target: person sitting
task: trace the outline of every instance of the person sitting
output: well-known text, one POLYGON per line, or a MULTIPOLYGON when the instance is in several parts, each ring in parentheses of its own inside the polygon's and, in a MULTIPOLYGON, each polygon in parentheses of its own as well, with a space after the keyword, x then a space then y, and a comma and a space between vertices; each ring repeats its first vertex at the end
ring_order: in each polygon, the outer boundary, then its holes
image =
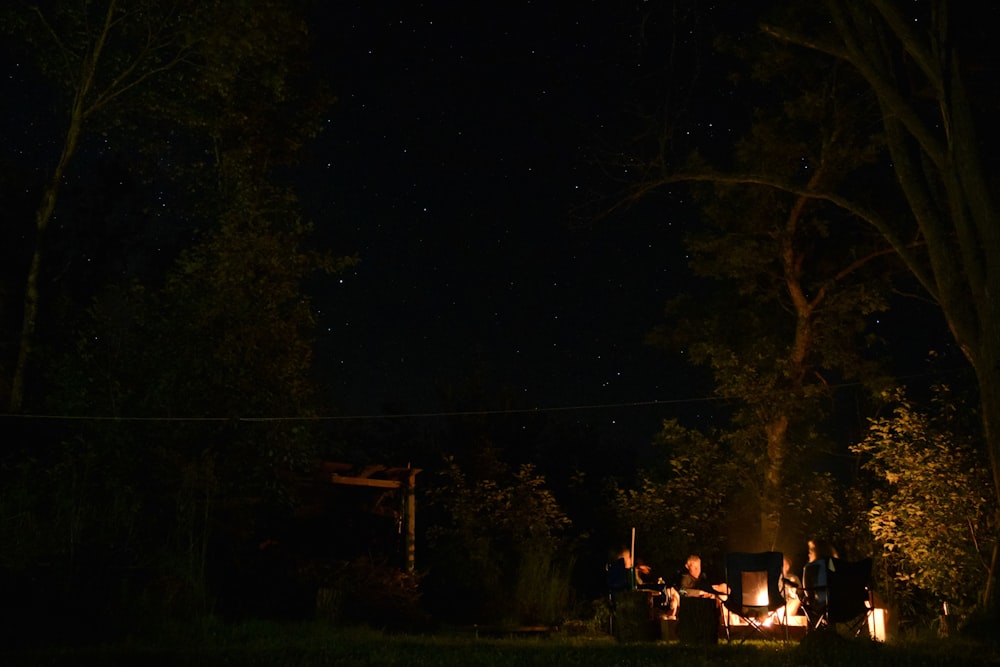
POLYGON ((781 590, 786 604, 787 614, 790 616, 798 615, 800 611, 801 600, 799 598, 799 592, 802 587, 801 579, 791 571, 791 561, 786 557, 784 557, 781 579, 781 590))
POLYGON ((698 597, 713 597, 719 599, 719 595, 725 595, 729 593, 728 586, 724 583, 711 584, 708 579, 702 571, 702 564, 700 556, 692 554, 687 559, 685 563, 685 570, 681 574, 679 585, 679 592, 681 596, 698 597))
POLYGON ((607 569, 607 585, 610 593, 615 594, 630 590, 632 588, 631 579, 632 558, 631 553, 627 548, 624 548, 612 553, 607 569))
POLYGON ((799 598, 803 609, 809 619, 810 625, 816 624, 825 612, 828 602, 828 573, 834 566, 839 553, 828 543, 819 539, 810 539, 807 544, 808 548, 808 562, 803 570, 802 582, 803 586, 799 598))
POLYGON ((677 630, 678 637, 682 643, 715 643, 718 639, 718 630, 724 618, 722 601, 729 591, 725 583, 712 584, 702 571, 702 562, 699 556, 692 554, 687 559, 678 581, 677 614, 678 625, 677 630))
POLYGON ((839 555, 836 549, 830 544, 820 539, 811 539, 807 541, 808 553, 808 560, 810 563, 821 559, 838 558, 839 555))
POLYGON ((639 560, 634 561, 631 551, 624 547, 612 553, 610 563, 606 566, 608 589, 613 592, 618 592, 643 588, 650 588, 647 581, 652 579, 650 566, 639 560))

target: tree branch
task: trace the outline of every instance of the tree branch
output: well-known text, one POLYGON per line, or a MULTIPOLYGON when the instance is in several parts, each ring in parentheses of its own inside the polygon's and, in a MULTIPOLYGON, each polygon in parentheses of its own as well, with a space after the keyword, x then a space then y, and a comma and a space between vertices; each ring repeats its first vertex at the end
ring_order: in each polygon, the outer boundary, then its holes
POLYGON ((718 184, 753 185, 771 188, 798 196, 828 202, 860 220, 869 224, 885 237, 892 249, 903 261, 925 289, 936 301, 938 289, 932 275, 927 273, 912 250, 924 244, 905 241, 899 237, 888 221, 875 211, 865 207, 837 193, 815 190, 800 186, 766 175, 733 173, 729 174, 711 173, 677 173, 641 185, 632 192, 627 199, 633 202, 638 201, 659 188, 673 184, 699 182, 718 184))

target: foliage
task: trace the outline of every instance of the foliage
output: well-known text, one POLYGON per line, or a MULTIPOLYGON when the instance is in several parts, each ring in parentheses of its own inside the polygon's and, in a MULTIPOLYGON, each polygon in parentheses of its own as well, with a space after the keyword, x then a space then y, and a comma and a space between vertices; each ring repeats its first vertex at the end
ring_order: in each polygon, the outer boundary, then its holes
POLYGON ((470 474, 449 456, 427 495, 431 515, 439 518, 426 529, 428 547, 433 553, 429 576, 430 586, 445 586, 453 607, 446 615, 465 620, 515 620, 521 622, 552 622, 565 610, 570 563, 562 551, 564 531, 571 525, 542 478, 529 463, 512 470, 494 460, 476 475, 470 474))
MULTIPOLYGON (((175 222, 189 216, 216 218, 208 197, 194 197, 218 185, 219 165, 229 156, 233 165, 245 162, 260 174, 286 163, 321 126, 318 114, 331 98, 305 85, 300 77, 307 38, 298 5, 280 0, 238 0, 234 2, 111 0, 104 2, 59 2, 30 6, 12 3, 0 9, 0 29, 10 35, 49 85, 33 85, 29 90, 52 94, 56 113, 36 124, 54 135, 37 143, 56 147, 37 195, 34 249, 24 284, 24 313, 10 393, 11 411, 21 411, 38 324, 46 324, 45 307, 53 300, 46 279, 51 271, 46 238, 52 220, 66 209, 64 184, 85 179, 87 164, 117 153, 129 156, 134 168, 142 155, 146 163, 135 171, 139 182, 157 183, 158 206, 146 201, 137 217, 151 223, 173 214, 175 222), (178 181, 176 190, 168 186, 170 176, 178 181)), ((227 187, 254 185, 232 176, 237 169, 230 165, 227 187)))
POLYGON ((665 420, 653 443, 665 463, 642 470, 636 488, 617 490, 616 506, 620 524, 638 527, 636 556, 656 567, 669 567, 670 563, 679 566, 690 552, 706 557, 720 553, 725 545, 727 509, 736 485, 736 472, 740 466, 719 441, 682 426, 675 420, 665 420))
POLYGON ((302 574, 318 585, 317 598, 317 617, 336 625, 364 625, 397 631, 402 630, 420 630, 429 623, 419 606, 419 577, 390 566, 374 562, 365 557, 353 561, 332 566, 324 563, 311 563, 311 570, 302 574))
MULTIPOLYGON (((17 566, 44 561, 69 582, 95 563, 119 574, 108 589, 128 591, 136 601, 162 598, 149 606, 192 614, 208 612, 213 602, 207 571, 227 571, 227 558, 252 539, 261 507, 285 502, 284 473, 311 463, 315 439, 310 430, 285 418, 309 418, 316 405, 311 376, 313 315, 302 281, 317 272, 335 272, 355 261, 305 249, 313 226, 301 220, 297 201, 277 170, 295 161, 308 140, 318 132, 332 98, 311 79, 306 65, 308 38, 299 3, 272 0, 131 2, 67 2, 3 7, 2 28, 11 33, 53 88, 55 118, 36 124, 54 135, 37 143, 56 147, 58 160, 37 192, 35 272, 28 277, 25 319, 39 322, 38 340, 48 354, 33 357, 35 406, 81 419, 23 430, 30 456, 11 448, 3 470, 4 563, 17 566), (68 273, 58 280, 43 258, 74 267, 92 262, 69 261, 99 245, 101 271, 68 273), (280 418, 249 424, 235 420, 247 416, 280 418), (103 231, 105 244, 80 245, 103 231), (50 219, 59 233, 43 240, 50 219), (143 572, 144 582, 125 581, 134 572, 143 572)), ((31 325, 22 339, 22 356, 36 339, 31 325)), ((24 93, 49 92, 40 84, 24 93)))
POLYGON ((976 602, 989 575, 989 561, 995 541, 996 508, 989 468, 974 428, 970 430, 966 410, 946 385, 937 385, 927 410, 921 410, 900 390, 886 397, 892 407, 891 416, 871 420, 867 437, 851 448, 864 459, 863 467, 880 482, 873 495, 869 515, 871 531, 896 579, 905 589, 923 590, 951 603, 957 612, 969 610, 976 602))

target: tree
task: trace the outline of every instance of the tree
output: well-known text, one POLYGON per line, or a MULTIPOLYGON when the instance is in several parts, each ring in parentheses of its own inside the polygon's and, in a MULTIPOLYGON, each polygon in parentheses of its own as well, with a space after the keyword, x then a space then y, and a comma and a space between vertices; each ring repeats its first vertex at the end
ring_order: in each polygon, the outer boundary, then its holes
POLYGON ((429 515, 438 517, 427 530, 428 542, 433 554, 428 586, 437 589, 430 597, 443 596, 449 609, 441 612, 468 622, 470 617, 487 621, 513 621, 517 623, 550 623, 558 621, 566 606, 571 564, 561 557, 564 534, 570 523, 546 484, 531 464, 522 464, 515 470, 496 460, 490 448, 486 448, 464 469, 453 457, 447 457, 428 496, 429 515))
MULTIPOLYGON (((877 102, 887 146, 885 158, 896 179, 896 192, 885 201, 860 202, 845 191, 821 188, 805 189, 811 196, 825 198, 864 220, 882 235, 941 308, 953 336, 975 372, 980 395, 984 440, 990 459, 995 497, 1000 501, 1000 300, 1000 226, 997 221, 993 170, 984 157, 997 138, 988 130, 995 108, 992 88, 981 70, 993 48, 989 42, 996 19, 995 7, 963 5, 952 14, 952 5, 945 0, 906 5, 888 0, 865 2, 829 0, 823 5, 833 31, 765 25, 768 34, 852 66, 864 80, 877 102)), ((986 600, 994 606, 997 550, 993 550, 986 600)))
MULTIPOLYGON (((953 5, 944 0, 906 4, 889 0, 828 0, 821 5, 787 4, 775 22, 763 24, 763 32, 802 53, 829 57, 832 66, 847 66, 864 82, 855 92, 871 99, 877 112, 877 129, 884 137, 884 148, 875 167, 848 182, 804 183, 763 171, 710 174, 673 169, 671 174, 647 182, 649 188, 692 179, 743 184, 771 188, 812 200, 828 202, 868 225, 882 236, 929 296, 939 305, 954 338, 975 372, 980 398, 985 447, 989 453, 995 494, 1000 500, 1000 304, 995 296, 1000 288, 1000 225, 996 225, 995 171, 987 159, 997 139, 991 128, 996 96, 988 75, 996 9, 987 5, 953 5)), ((988 598, 993 606, 997 552, 993 555, 988 598)), ((814 89, 815 79, 802 79, 795 84, 802 90, 814 89)))
POLYGON ((863 468, 877 479, 868 514, 872 534, 896 581, 906 590, 921 590, 931 593, 936 599, 948 601, 959 614, 971 611, 987 588, 982 585, 990 577, 989 562, 996 536, 996 508, 987 458, 965 415, 975 415, 951 394, 949 387, 935 386, 929 411, 920 411, 900 389, 886 396, 892 408, 891 415, 871 420, 868 435, 850 449, 863 457, 863 468))
MULTIPOLYGON (((667 309, 668 322, 651 334, 650 341, 671 350, 682 349, 690 362, 710 368, 718 395, 731 405, 730 426, 725 437, 732 451, 751 464, 743 477, 749 500, 757 509, 757 536, 744 548, 775 549, 802 538, 803 525, 795 525, 793 508, 802 500, 803 480, 818 473, 817 458, 831 446, 820 425, 829 415, 833 384, 844 378, 874 383, 881 373, 869 349, 874 341, 866 329, 871 316, 887 309, 892 280, 891 250, 878 236, 857 225, 835 207, 810 197, 771 189, 740 187, 728 182, 725 175, 696 155, 682 172, 697 184, 692 188, 701 223, 685 236, 692 269, 712 284, 706 296, 676 298, 667 309)), ((725 159, 736 172, 757 169, 808 188, 834 187, 874 161, 878 139, 865 131, 864 99, 852 95, 857 83, 816 59, 794 59, 780 52, 756 69, 756 84, 768 94, 757 94, 752 126, 725 159), (789 83, 808 76, 817 87, 791 97, 789 83)))
POLYGON ((615 506, 620 525, 639 527, 637 555, 664 569, 670 563, 680 564, 692 552, 708 558, 719 555, 726 547, 724 538, 733 515, 728 509, 734 492, 736 473, 742 463, 717 440, 709 438, 695 430, 686 429, 674 420, 666 420, 654 440, 659 464, 641 470, 636 488, 615 490, 615 506))
MULTIPOLYGON (((62 434, 36 439, 26 474, 87 464, 85 482, 58 499, 76 508, 78 531, 67 537, 55 533, 65 522, 45 519, 45 503, 26 502, 25 515, 39 519, 22 530, 50 524, 59 554, 75 550, 80 536, 99 561, 126 567, 156 567, 199 588, 203 605, 210 547, 229 537, 231 547, 251 534, 254 509, 283 500, 282 473, 311 460, 313 440, 301 424, 279 419, 249 426, 236 420, 240 416, 310 417, 315 409, 311 376, 313 315, 301 283, 314 272, 339 270, 353 261, 306 249, 311 226, 302 221, 293 191, 279 184, 277 170, 295 163, 304 144, 320 129, 330 97, 303 78, 307 41, 293 2, 252 0, 234 3, 62 3, 50 13, 31 13, 45 30, 25 30, 29 40, 51 37, 60 47, 41 54, 42 69, 78 92, 58 169, 65 175, 76 157, 112 154, 136 180, 156 182, 160 189, 129 205, 146 224, 161 214, 193 235, 167 272, 106 285, 73 298, 91 302, 85 316, 64 321, 74 347, 46 355, 47 407, 58 413, 151 421, 75 423, 53 464, 39 453, 62 434), (63 70, 61 59, 85 63, 89 78, 77 81, 75 69, 63 70), (101 131, 101 140, 79 151, 86 128, 101 131), (129 545, 128 557, 110 553, 110 544, 129 545), (119 511, 107 512, 106 503, 128 504, 119 511), (173 185, 184 195, 163 200, 173 185), (101 11, 96 23, 88 10, 101 11)), ((62 178, 53 179, 40 210, 33 265, 40 273, 47 225, 55 210, 77 214, 85 207, 57 196, 62 178)), ((26 326, 39 313, 40 300, 26 304, 26 326)), ((22 336, 22 360, 26 360, 34 336, 22 336)), ((10 502, 37 501, 39 496, 24 493, 10 502)), ((38 273, 33 270, 27 293, 36 292, 38 273)), ((125 207, 115 192, 107 198, 125 207)))
MULTIPOLYGON (((303 25, 281 0, 244 0, 229 2, 106 0, 102 2, 67 2, 33 6, 5 6, 0 27, 24 44, 56 91, 56 103, 62 111, 52 122, 62 126, 57 156, 42 188, 34 218, 36 239, 24 285, 24 305, 17 357, 13 369, 9 400, 10 412, 19 413, 25 400, 25 385, 43 298, 41 287, 49 227, 58 210, 61 191, 89 133, 100 132, 111 147, 129 137, 145 147, 162 148, 155 138, 169 137, 174 129, 183 127, 188 134, 207 129, 219 130, 215 109, 238 98, 259 108, 287 94, 289 61, 280 54, 303 43, 303 25)), ((160 153, 160 162, 170 162, 169 156, 160 153)), ((240 120, 229 114, 228 122, 240 120)))

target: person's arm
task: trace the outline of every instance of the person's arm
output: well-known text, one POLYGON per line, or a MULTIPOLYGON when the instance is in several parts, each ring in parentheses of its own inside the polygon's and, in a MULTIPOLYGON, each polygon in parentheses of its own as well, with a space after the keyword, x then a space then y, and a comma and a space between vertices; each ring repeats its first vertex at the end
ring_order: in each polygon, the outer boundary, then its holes
POLYGON ((691 597, 714 597, 710 590, 707 581, 703 576, 697 580, 687 572, 681 576, 681 586, 682 594, 691 597))

